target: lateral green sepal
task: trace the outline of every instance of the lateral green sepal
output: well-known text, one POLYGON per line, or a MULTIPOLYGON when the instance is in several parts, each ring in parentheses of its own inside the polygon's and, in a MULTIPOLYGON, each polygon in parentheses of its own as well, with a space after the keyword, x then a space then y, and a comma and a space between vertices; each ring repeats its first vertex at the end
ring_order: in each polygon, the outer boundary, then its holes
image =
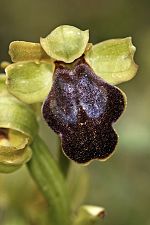
POLYGON ((53 63, 45 63, 25 62, 20 62, 12 64, 6 68, 6 75, 7 79, 6 82, 8 90, 8 91, 19 99, 26 103, 30 104, 38 102, 42 102, 47 96, 51 88, 52 84, 54 65, 53 63))
POLYGON ((95 45, 90 48, 89 51, 85 52, 85 59, 88 64, 89 64, 96 74, 102 78, 109 83, 114 85, 127 81, 131 79, 135 76, 138 67, 135 63, 133 58, 136 49, 133 45, 132 43, 132 39, 129 37, 121 39, 114 39, 105 41, 95 45))

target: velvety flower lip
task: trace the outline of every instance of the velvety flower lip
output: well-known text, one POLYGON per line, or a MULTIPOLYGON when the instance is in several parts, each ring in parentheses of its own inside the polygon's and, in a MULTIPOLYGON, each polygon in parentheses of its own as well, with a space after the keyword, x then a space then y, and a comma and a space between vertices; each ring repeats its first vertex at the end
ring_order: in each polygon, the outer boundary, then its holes
POLYGON ((73 66, 68 67, 68 65, 63 63, 56 63, 56 68, 55 68, 53 85, 49 94, 43 105, 43 117, 51 128, 60 135, 62 142, 62 149, 67 157, 79 163, 86 163, 94 159, 104 160, 111 155, 115 148, 118 139, 117 135, 111 126, 120 116, 124 110, 126 102, 124 94, 117 88, 107 83, 95 74, 88 64, 81 57, 73 66))

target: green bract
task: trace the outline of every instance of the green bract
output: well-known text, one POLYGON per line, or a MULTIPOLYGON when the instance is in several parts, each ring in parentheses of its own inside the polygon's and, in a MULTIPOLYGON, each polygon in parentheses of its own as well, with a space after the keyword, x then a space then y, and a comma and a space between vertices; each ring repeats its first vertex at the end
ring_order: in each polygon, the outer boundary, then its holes
POLYGON ((40 41, 43 48, 48 55, 54 59, 60 61, 67 62, 65 63, 70 63, 81 56, 84 52, 88 43, 89 37, 89 30, 83 31, 75 27, 67 25, 63 25, 58 27, 54 30, 45 38, 41 38, 40 41))
POLYGON ((113 85, 121 83, 129 80, 133 78, 135 75, 137 71, 137 66, 134 62, 133 57, 136 49, 135 48, 132 44, 131 39, 129 36, 128 38, 120 39, 114 39, 102 42, 91 47, 90 50, 85 53, 85 59, 90 66, 91 66, 95 73, 109 83, 113 84, 113 85))
POLYGON ((28 146, 33 140, 35 135, 36 135, 38 130, 38 126, 35 115, 31 108, 8 93, 5 86, 5 82, 6 76, 1 74, 0 79, 0 172, 12 172, 17 169, 30 159, 32 154, 31 150, 28 146))
POLYGON ((24 102, 29 104, 37 102, 41 102, 45 99, 49 92, 52 85, 53 72, 54 68, 54 64, 29 62, 20 62, 12 64, 6 68, 7 84, 7 85, 9 92, 24 102))

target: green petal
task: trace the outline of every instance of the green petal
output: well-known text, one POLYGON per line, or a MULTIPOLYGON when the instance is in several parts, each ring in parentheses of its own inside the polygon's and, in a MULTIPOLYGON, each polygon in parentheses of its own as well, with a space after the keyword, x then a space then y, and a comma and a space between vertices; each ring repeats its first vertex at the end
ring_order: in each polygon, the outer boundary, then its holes
POLYGON ((42 38, 40 39, 41 45, 47 54, 56 60, 66 62, 66 63, 70 63, 81 56, 84 52, 86 48, 89 38, 89 30, 83 31, 75 27, 67 25, 63 25, 58 27, 49 34, 46 38, 42 38))
POLYGON ((113 84, 113 85, 121 83, 129 80, 133 78, 135 75, 137 71, 137 65, 135 64, 133 59, 136 48, 132 45, 132 41, 130 37, 126 37, 128 38, 120 39, 114 39, 102 42, 91 47, 90 50, 85 53, 85 59, 87 63, 91 66, 95 73, 109 83, 113 84))
POLYGON ((12 64, 6 68, 6 71, 7 81, 6 81, 9 92, 24 102, 30 104, 37 102, 42 102, 47 96, 49 92, 52 85, 53 73, 54 68, 54 64, 42 63, 39 64, 34 62, 20 62, 12 64))
POLYGON ((9 46, 9 55, 11 56, 11 60, 14 62, 22 61, 26 61, 30 60, 35 61, 47 60, 49 59, 50 61, 50 58, 42 48, 40 44, 39 43, 35 43, 22 41, 13 41, 15 42, 11 42, 9 46))

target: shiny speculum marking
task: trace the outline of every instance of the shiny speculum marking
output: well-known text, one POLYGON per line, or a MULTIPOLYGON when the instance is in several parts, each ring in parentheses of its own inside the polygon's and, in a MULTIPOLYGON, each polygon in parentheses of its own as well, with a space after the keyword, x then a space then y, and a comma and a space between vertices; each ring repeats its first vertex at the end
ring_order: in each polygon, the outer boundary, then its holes
POLYGON ((48 124, 56 133, 60 134, 62 141, 62 148, 67 157, 79 163, 86 163, 94 159, 105 159, 114 151, 118 137, 112 127, 112 123, 116 121, 124 110, 125 104, 124 96, 120 90, 104 81, 94 74, 93 70, 82 60, 72 67, 74 68, 69 68, 64 64, 57 63, 54 75, 54 82, 51 90, 43 106, 43 116, 48 124))

